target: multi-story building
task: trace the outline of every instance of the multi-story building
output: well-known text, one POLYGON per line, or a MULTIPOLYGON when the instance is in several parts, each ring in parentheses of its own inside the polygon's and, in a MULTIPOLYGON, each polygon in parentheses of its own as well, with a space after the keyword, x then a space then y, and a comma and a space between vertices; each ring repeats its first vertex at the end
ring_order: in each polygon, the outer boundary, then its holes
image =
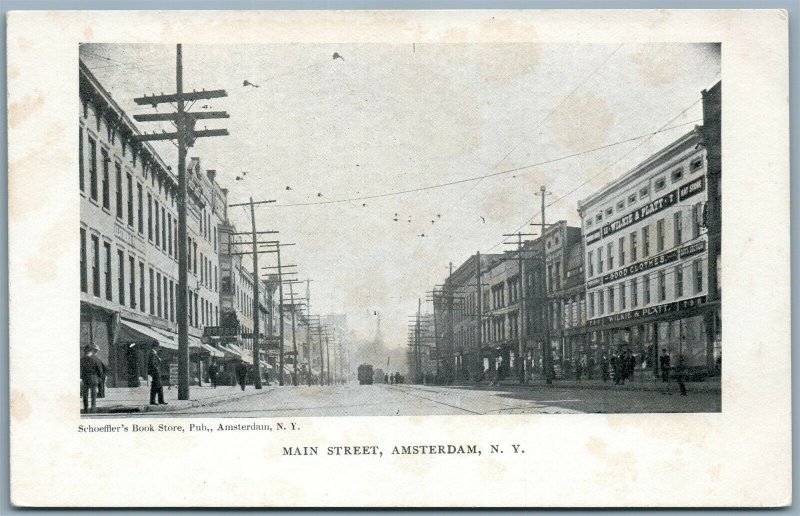
MULTIPOLYGON (((164 349, 165 371, 173 382, 177 364, 177 329, 176 304, 178 293, 177 178, 149 144, 136 141, 137 128, 85 65, 80 62, 79 154, 81 346, 92 342, 100 348, 99 356, 109 367, 108 386, 136 386, 147 379, 146 353, 155 342, 164 349)), ((203 175, 198 166, 191 169, 188 200, 187 231, 191 239, 189 295, 190 305, 189 333, 191 366, 190 377, 196 382, 203 382, 205 365, 211 356, 221 356, 222 352, 200 342, 204 325, 211 324, 219 318, 213 228, 225 203, 224 195, 211 174, 203 175)))
POLYGON ((674 365, 682 355, 686 367, 706 368, 714 363, 713 336, 707 327, 705 314, 711 307, 707 304, 708 288, 708 236, 704 221, 704 207, 707 200, 707 153, 699 128, 695 128, 622 176, 579 203, 585 246, 586 305, 590 344, 600 354, 606 355, 628 349, 635 355, 643 369, 657 370, 659 350, 667 349, 674 365))
POLYGON ((565 376, 564 366, 571 364, 571 353, 575 338, 565 336, 565 330, 576 326, 573 317, 579 322, 581 317, 581 305, 577 300, 583 297, 583 275, 581 270, 582 241, 580 228, 569 226, 562 220, 547 227, 544 236, 545 264, 545 273, 547 289, 548 317, 550 346, 553 356, 553 372, 556 377, 565 376))

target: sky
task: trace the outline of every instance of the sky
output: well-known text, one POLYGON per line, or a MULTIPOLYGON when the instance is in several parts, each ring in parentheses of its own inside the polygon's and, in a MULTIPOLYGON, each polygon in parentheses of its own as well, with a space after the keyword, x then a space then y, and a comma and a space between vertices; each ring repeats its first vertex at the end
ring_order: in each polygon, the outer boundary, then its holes
MULTIPOLYGON (((387 348, 406 346, 406 321, 423 298, 423 312, 432 310, 424 294, 446 279, 451 261, 454 270, 473 254, 506 251, 503 233, 539 231, 527 224, 540 222, 540 186, 548 187, 546 221, 564 220, 579 226, 577 203, 702 122, 701 92, 720 80, 720 50, 716 44, 512 44, 282 44, 235 46, 183 46, 184 90, 225 89, 229 97, 195 103, 191 111, 225 110, 230 119, 201 121, 197 128, 227 128, 230 136, 199 139, 187 156, 200 158, 203 168, 217 170, 217 182, 229 191, 229 203, 275 199, 255 211, 258 230, 278 230, 281 242, 296 244, 282 253, 283 263, 297 264, 298 278, 311 278, 311 310, 315 313, 346 313, 355 338, 373 337, 378 315, 387 348)), ((82 44, 80 57, 128 115, 153 112, 152 106, 137 106, 132 100, 144 94, 175 92, 175 46, 170 45, 82 44)), ((248 209, 234 207, 228 215, 240 231, 251 227, 248 209)), ((177 163, 177 150, 172 143, 153 143, 167 164, 177 163)), ((146 132, 171 128, 148 122, 138 127, 146 132)))

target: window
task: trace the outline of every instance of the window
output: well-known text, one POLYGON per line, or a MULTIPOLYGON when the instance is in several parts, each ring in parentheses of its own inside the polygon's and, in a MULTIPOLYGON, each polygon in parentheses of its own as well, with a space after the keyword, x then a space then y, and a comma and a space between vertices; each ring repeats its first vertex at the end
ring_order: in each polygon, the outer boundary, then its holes
POLYGON ((192 253, 193 251, 192 261, 194 265, 194 270, 195 276, 197 273, 196 269, 197 267, 197 245, 196 241, 192 241, 192 253))
POLYGON ((137 211, 138 233, 142 236, 144 232, 143 207, 143 188, 141 183, 137 183, 137 211))
POLYGON ((215 226, 213 229, 213 239, 214 251, 217 252, 218 252, 217 247, 217 229, 215 226))
POLYGON ((83 128, 79 126, 79 173, 80 191, 85 191, 84 180, 84 148, 83 144, 84 140, 83 133, 83 128))
POLYGON ((643 279, 643 284, 644 304, 647 305, 651 303, 650 275, 645 275, 643 279))
POLYGON ((700 233, 701 224, 702 218, 702 206, 700 202, 697 203, 692 206, 692 238, 695 239, 699 237, 700 233))
POLYGON ((127 189, 128 194, 127 197, 128 207, 127 214, 128 218, 127 222, 129 227, 134 227, 134 206, 133 183, 131 174, 127 173, 127 189))
POLYGON ((123 217, 123 195, 122 191, 123 187, 121 167, 116 167, 115 174, 115 178, 116 182, 115 187, 116 196, 115 194, 116 204, 116 217, 121 220, 123 217))
POLYGON ((624 236, 623 236, 619 238, 619 266, 621 267, 625 265, 625 241, 624 236))
POLYGON ((672 224, 675 230, 675 245, 679 245, 683 240, 683 213, 679 210, 673 214, 673 219, 672 224))
POLYGON ((155 224, 155 246, 159 248, 161 243, 160 238, 161 233, 160 220, 160 209, 158 201, 154 200, 155 224))
POLYGON ((102 206, 106 209, 110 209, 110 185, 109 160, 107 152, 103 149, 101 152, 103 163, 102 188, 102 206))
POLYGON ((96 141, 92 138, 88 137, 90 157, 90 196, 92 200, 97 201, 98 197, 97 170, 96 141))
POLYGON ((624 210, 625 206, 625 202, 624 200, 620 200, 616 205, 616 210, 619 212, 624 210))
POLYGON ((649 196, 649 187, 643 187, 642 189, 641 187, 639 194, 639 198, 640 200, 645 198, 649 196))
POLYGON ((666 184, 666 181, 664 177, 662 177, 654 181, 654 191, 659 191, 665 188, 666 184))
POLYGON ((161 211, 162 217, 161 215, 162 231, 162 249, 167 250, 167 235, 168 237, 167 229, 167 225, 166 208, 162 205, 161 211))
POLYGON ((613 214, 613 209, 612 207, 608 207, 607 209, 606 207, 605 214, 607 216, 609 216, 613 214))
POLYGON ((100 275, 99 252, 99 238, 95 235, 91 235, 93 250, 93 267, 92 271, 93 285, 93 294, 98 297, 100 296, 100 275))
POLYGON ((602 212, 601 212, 597 214, 595 218, 596 221, 599 222, 603 220, 603 216, 602 212))
POLYGON ((675 266, 675 297, 679 298, 683 296, 683 269, 682 265, 675 266))
POLYGON ((161 275, 157 271, 156 276, 156 314, 158 317, 162 317, 162 298, 161 275))
POLYGON ((664 240, 665 236, 664 225, 664 218, 657 220, 657 252, 660 252, 664 250, 664 240))
POLYGON ((154 276, 154 272, 152 268, 149 268, 149 308, 150 308, 149 312, 151 315, 155 315, 155 293, 154 276))
POLYGON ((635 309, 638 305, 638 279, 634 277, 631 281, 631 307, 635 309))
POLYGON ((167 252, 169 256, 172 256, 173 252, 172 237, 171 239, 172 231, 172 215, 168 213, 167 224, 167 252))
POLYGON ((148 215, 148 238, 151 242, 153 240, 152 207, 152 196, 150 192, 147 193, 148 215))
POLYGON ((129 303, 131 308, 136 308, 136 292, 135 285, 136 287, 135 276, 135 260, 133 256, 129 256, 129 269, 130 273, 129 290, 129 303))
POLYGON ((589 293, 588 297, 589 309, 590 316, 592 317, 596 316, 595 315, 594 293, 595 292, 589 293))
POLYGON ((613 313, 615 310, 615 297, 614 288, 609 286, 608 291, 608 295, 609 313, 613 313))
POLYGON ((598 273, 602 273, 603 271, 603 251, 602 247, 598 247, 597 249, 598 257, 598 273))
POLYGON ((163 282, 164 304, 164 311, 163 315, 164 319, 169 319, 170 299, 168 293, 168 280, 165 274, 162 278, 163 282))
POLYGON ((593 252, 589 251, 587 254, 588 272, 588 276, 591 277, 595 274, 594 273, 593 252))
POLYGON ((607 253, 608 267, 608 271, 613 270, 614 266, 614 264, 613 243, 609 242, 607 245, 607 253))
POLYGON ((586 222, 586 227, 592 227, 593 223, 592 219, 587 219, 586 222))
POLYGON ((193 319, 195 326, 197 326, 198 316, 198 296, 195 292, 194 297, 194 301, 193 305, 194 315, 193 319))
POLYGON ((695 293, 700 293, 703 289, 703 278, 702 259, 695 259, 693 262, 694 273, 695 293))
POLYGON ((146 312, 145 295, 145 270, 143 262, 139 262, 139 308, 142 312, 146 312))
POLYGON ((122 250, 118 250, 118 300, 120 304, 124 306, 125 302, 125 275, 124 271, 125 265, 124 254, 122 250))
POLYGON ((649 256, 650 252, 649 226, 644 226, 642 229, 643 256, 645 258, 649 256))
POLYGON ((671 173, 671 179, 673 183, 677 182, 681 180, 683 176, 683 170, 682 168, 678 168, 671 173))
POLYGON ((189 272, 192 272, 192 252, 191 254, 192 239, 191 237, 187 237, 187 268, 189 272))
POLYGON ((666 301, 666 271, 662 269, 658 273, 659 301, 666 301))
POLYGON ((626 299, 625 282, 621 282, 619 285, 620 310, 625 310, 626 308, 626 299))
POLYGON ((112 283, 112 262, 111 245, 108 241, 103 243, 104 248, 105 266, 105 291, 107 300, 111 301, 113 296, 112 292, 113 288, 112 283))
POLYGON ((628 204, 629 207, 637 202, 637 197, 635 193, 629 195, 627 200, 628 204))
POLYGON ((86 231, 84 228, 80 228, 80 243, 81 247, 80 252, 80 276, 81 292, 88 292, 87 264, 86 237, 86 231))
POLYGON ((174 287, 174 283, 171 279, 169 282, 170 311, 170 317, 171 321, 175 322, 175 306, 174 287))
POLYGON ((218 292, 218 269, 216 265, 214 265, 214 291, 217 292, 218 292))
POLYGON ((599 306, 598 307, 599 315, 603 315, 604 311, 604 297, 605 299, 604 293, 602 290, 598 290, 600 291, 597 291, 598 297, 598 302, 599 306))
POLYGON ((631 258, 631 262, 635 262, 637 259, 637 233, 633 231, 630 235, 631 258))
POLYGON ((701 156, 700 158, 693 160, 690 165, 690 172, 695 172, 703 168, 703 159, 701 156))

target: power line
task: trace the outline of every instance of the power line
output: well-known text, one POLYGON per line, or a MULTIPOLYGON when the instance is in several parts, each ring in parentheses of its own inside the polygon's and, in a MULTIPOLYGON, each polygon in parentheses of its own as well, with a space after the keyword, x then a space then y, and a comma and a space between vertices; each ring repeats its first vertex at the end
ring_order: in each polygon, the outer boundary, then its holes
MULTIPOLYGON (((702 100, 700 97, 664 124, 661 128, 654 132, 627 140, 631 141, 648 136, 647 139, 637 145, 612 163, 605 167, 598 173, 589 177, 571 190, 560 196, 555 199, 546 206, 549 207, 572 194, 588 183, 592 180, 604 173, 627 157, 651 139, 657 134, 674 128, 696 123, 702 119, 695 120, 667 128, 667 126, 680 117, 686 112, 702 100)), ((512 232, 517 232, 534 221, 538 214, 534 214, 516 229, 512 232)), ((490 248, 486 251, 488 252, 502 244, 502 240, 490 248)))
POLYGON ((438 184, 370 195, 321 201, 298 203, 274 204, 267 207, 271 208, 322 205, 389 197, 430 190, 451 186, 503 175, 557 162, 587 154, 647 137, 652 137, 656 134, 699 122, 703 119, 697 119, 692 121, 665 128, 623 140, 611 143, 583 151, 547 160, 497 172, 438 184))

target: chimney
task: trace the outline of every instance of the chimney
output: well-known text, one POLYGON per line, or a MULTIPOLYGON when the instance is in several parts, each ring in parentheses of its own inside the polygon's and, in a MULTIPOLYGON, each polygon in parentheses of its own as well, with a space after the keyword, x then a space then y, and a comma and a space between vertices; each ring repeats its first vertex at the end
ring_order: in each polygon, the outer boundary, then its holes
POLYGON ((216 170, 207 170, 207 176, 212 184, 215 182, 216 170))

